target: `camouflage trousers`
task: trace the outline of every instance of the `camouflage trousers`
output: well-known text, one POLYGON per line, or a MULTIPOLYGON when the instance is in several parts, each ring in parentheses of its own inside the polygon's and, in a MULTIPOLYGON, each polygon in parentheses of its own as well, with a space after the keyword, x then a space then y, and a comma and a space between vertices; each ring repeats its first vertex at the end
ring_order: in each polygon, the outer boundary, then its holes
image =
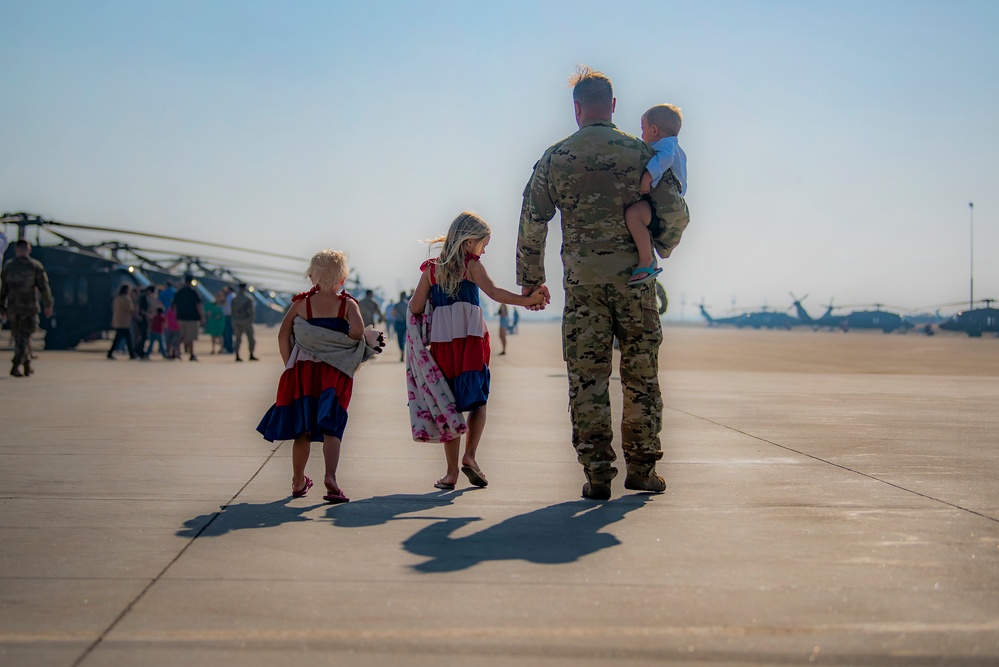
POLYGON ((232 321, 234 340, 234 350, 238 356, 243 335, 246 335, 248 342, 249 354, 253 357, 255 349, 255 338, 252 320, 243 320, 233 319, 232 321))
POLYGON ((24 363, 30 361, 29 346, 30 338, 36 330, 38 325, 38 317, 36 313, 26 314, 20 314, 9 311, 8 316, 10 329, 14 340, 14 351, 13 364, 16 366, 24 363))
POLYGON ((663 338, 653 281, 639 286, 617 285, 568 286, 563 319, 563 351, 568 370, 570 411, 572 424, 572 442, 589 481, 606 484, 618 473, 613 464, 617 457, 611 445, 613 436, 609 386, 613 356, 613 340, 617 339, 621 355, 620 372, 623 395, 622 426, 622 447, 628 471, 641 475, 648 474, 662 456, 660 437, 663 407, 658 377, 658 351, 663 338))

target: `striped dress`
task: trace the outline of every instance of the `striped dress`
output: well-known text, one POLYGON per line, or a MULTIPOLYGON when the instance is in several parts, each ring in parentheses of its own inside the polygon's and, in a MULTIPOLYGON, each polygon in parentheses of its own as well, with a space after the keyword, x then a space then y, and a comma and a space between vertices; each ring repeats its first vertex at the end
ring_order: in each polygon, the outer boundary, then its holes
MULTIPOLYGON (((457 412, 465 412, 479 407, 487 403, 490 381, 489 363, 490 355, 489 335, 480 305, 478 286, 466 279, 462 280, 455 295, 448 294, 437 283, 435 273, 437 259, 432 259, 421 265, 421 271, 428 271, 431 286, 430 301, 433 308, 429 349, 454 394, 457 412)), ((467 255, 465 263, 479 260, 478 255, 467 255)))
MULTIPOLYGON (((302 433, 310 433, 312 442, 322 442, 324 434, 342 439, 348 416, 347 412, 352 390, 352 378, 295 344, 279 382, 275 404, 266 412, 257 429, 267 441, 292 440, 302 433)), ((350 296, 343 291, 340 295, 341 302, 337 317, 313 318, 309 297, 305 297, 307 321, 311 324, 345 334, 349 333, 349 323, 346 317, 346 305, 350 296)))

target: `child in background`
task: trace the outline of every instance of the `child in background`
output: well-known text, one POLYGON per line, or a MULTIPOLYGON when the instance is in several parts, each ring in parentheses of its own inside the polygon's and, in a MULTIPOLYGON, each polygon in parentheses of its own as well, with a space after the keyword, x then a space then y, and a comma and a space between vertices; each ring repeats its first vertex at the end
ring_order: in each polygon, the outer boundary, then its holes
POLYGON ((292 455, 292 497, 305 496, 314 483, 305 473, 313 442, 322 442, 325 465, 324 483, 328 493, 322 497, 329 503, 344 503, 350 501, 337 482, 336 476, 352 387, 352 373, 327 363, 329 357, 306 344, 305 331, 300 332, 296 320, 304 321, 326 347, 342 343, 355 348, 363 337, 366 345, 375 351, 380 341, 380 332, 365 328, 358 304, 349 294, 341 290, 348 275, 345 253, 327 249, 314 254, 307 272, 314 289, 296 296, 278 331, 279 349, 286 368, 279 380, 276 403, 266 412, 257 429, 267 441, 294 440, 292 455))
POLYGON ((180 339, 179 324, 176 313, 176 309, 172 308, 168 308, 165 312, 165 334, 167 350, 167 358, 172 359, 179 359, 180 355, 180 339))
POLYGON ((163 307, 157 307, 155 315, 149 320, 149 337, 148 348, 144 351, 147 358, 152 352, 154 344, 158 343, 161 355, 165 358, 169 358, 165 345, 164 336, 164 328, 166 320, 163 307))
MULTIPOLYGON (((677 136, 682 126, 682 114, 679 108, 667 103, 650 108, 641 118, 642 139, 656 151, 656 155, 650 160, 640 182, 640 194, 646 195, 659 184, 664 175, 670 186, 678 189, 681 196, 685 195, 687 187, 686 155, 679 146, 677 136)), ((662 272, 655 260, 652 236, 659 233, 659 219, 653 215, 653 209, 647 197, 625 209, 625 221, 639 252, 639 263, 628 282, 632 286, 650 281, 662 272)))
MULTIPOLYGON (((489 336, 480 305, 479 289, 496 302, 528 307, 545 303, 545 295, 540 289, 530 296, 523 296, 498 287, 492 281, 479 260, 490 240, 491 231, 487 223, 474 213, 464 211, 451 224, 446 236, 427 241, 432 245, 441 244, 440 255, 423 263, 421 267, 422 275, 409 304, 411 312, 418 315, 425 312, 428 301, 434 309, 433 322, 431 327, 430 352, 445 377, 454 396, 457 412, 469 412, 465 447, 460 469, 474 486, 485 487, 488 483, 476 460, 476 453, 486 421, 486 405, 489 391, 490 375, 488 366, 490 357, 489 336)), ((433 485, 438 489, 453 490, 458 480, 460 437, 444 443, 447 473, 433 485)))

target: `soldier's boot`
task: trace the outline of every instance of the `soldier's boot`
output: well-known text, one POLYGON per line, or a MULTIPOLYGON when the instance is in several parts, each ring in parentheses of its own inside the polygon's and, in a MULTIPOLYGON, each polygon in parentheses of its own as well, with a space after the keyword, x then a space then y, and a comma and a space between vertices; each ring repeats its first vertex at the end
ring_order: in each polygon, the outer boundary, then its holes
POLYGON ((22 374, 19 368, 19 362, 15 361, 9 374, 15 377, 22 377, 22 374))
POLYGON ((624 485, 626 489, 640 491, 645 491, 653 493, 663 493, 667 487, 665 481, 661 476, 656 473, 654 465, 650 468, 639 468, 629 469, 625 481, 624 485))
POLYGON ((23 362, 24 376, 29 376, 33 374, 33 371, 30 364, 30 360, 27 359, 23 362))
POLYGON ((609 500, 611 496, 611 481, 617 473, 617 469, 611 466, 607 469, 603 469, 599 471, 584 469, 587 481, 583 486, 581 495, 585 498, 593 500, 609 500))

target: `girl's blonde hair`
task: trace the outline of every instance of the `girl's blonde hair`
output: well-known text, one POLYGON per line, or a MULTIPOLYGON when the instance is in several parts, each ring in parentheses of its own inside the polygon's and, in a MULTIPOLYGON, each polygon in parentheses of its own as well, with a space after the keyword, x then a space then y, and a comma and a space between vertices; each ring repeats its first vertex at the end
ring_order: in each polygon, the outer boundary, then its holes
POLYGON ((435 275, 437 284, 448 294, 455 296, 461 281, 465 278, 465 253, 463 249, 464 243, 469 240, 478 241, 491 234, 490 226, 474 212, 466 211, 458 215, 451 224, 446 236, 440 237, 426 241, 430 246, 442 244, 441 252, 436 264, 435 275))
POLYGON ((334 291, 344 282, 348 275, 347 256, 345 252, 331 249, 322 249, 312 257, 306 274, 312 282, 325 292, 334 291))

